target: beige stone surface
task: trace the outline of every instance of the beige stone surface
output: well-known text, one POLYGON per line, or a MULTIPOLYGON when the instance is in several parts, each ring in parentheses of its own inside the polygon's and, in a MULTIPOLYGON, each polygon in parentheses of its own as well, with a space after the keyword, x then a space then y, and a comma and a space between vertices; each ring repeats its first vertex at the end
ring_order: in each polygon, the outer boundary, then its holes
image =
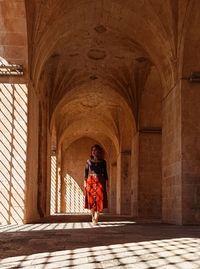
POLYGON ((200 230, 198 226, 187 226, 179 227, 174 225, 150 224, 135 223, 132 219, 107 216, 101 216, 101 221, 98 226, 93 226, 89 221, 87 216, 71 217, 72 222, 67 222, 65 216, 57 216, 54 220, 48 219, 48 223, 43 223, 37 224, 0 226, 0 267, 3 268, 70 268, 139 268, 172 269, 176 268, 181 269, 198 269, 200 265, 200 241, 199 234, 200 230), (63 222, 57 222, 60 218, 63 222))
POLYGON ((26 69, 27 69, 28 60, 27 55, 27 37, 26 18, 25 5, 24 1, 17 1, 13 0, 9 1, 4 0, 0 2, 0 15, 1 13, 0 20, 0 57, 2 57, 11 64, 23 64, 26 69))
POLYGON ((162 187, 161 150, 161 133, 141 133, 139 138, 140 142, 139 151, 139 184, 138 192, 139 197, 138 199, 139 209, 138 213, 139 217, 148 219, 149 218, 156 218, 160 219, 162 215, 162 187))
POLYGON ((0 0, 0 65, 23 64, 24 76, 0 75, 1 99, 1 151, 0 206, 1 210, 0 223, 20 222, 31 222, 57 212, 66 212, 66 198, 69 192, 66 187, 65 174, 71 175, 69 180, 76 179, 73 183, 79 190, 71 192, 74 206, 79 199, 77 193, 81 193, 81 177, 86 157, 86 150, 94 141, 102 145, 105 150, 110 175, 109 212, 147 218, 159 218, 168 223, 183 224, 200 224, 199 179, 200 175, 199 164, 199 114, 199 84, 188 80, 191 73, 200 71, 200 39, 199 28, 200 22, 199 1, 157 0, 136 1, 106 0, 43 1, 37 0, 0 0), (11 90, 14 84, 18 93, 13 95, 5 94, 5 83, 11 90), (24 86, 26 90, 26 105, 24 108, 24 86), (55 156, 55 164, 51 163, 55 156))

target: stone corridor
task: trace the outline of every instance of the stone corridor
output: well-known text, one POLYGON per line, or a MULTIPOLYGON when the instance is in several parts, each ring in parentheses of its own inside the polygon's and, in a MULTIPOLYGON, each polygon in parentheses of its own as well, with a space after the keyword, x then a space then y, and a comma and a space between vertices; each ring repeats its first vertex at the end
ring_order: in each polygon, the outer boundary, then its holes
POLYGON ((67 214, 85 214, 84 203, 83 172, 92 145, 98 144, 103 148, 107 164, 109 181, 107 213, 120 216, 127 216, 139 219, 159 219, 164 223, 182 225, 200 225, 200 121, 200 93, 199 89, 200 77, 200 21, 199 0, 84 0, 0 0, 0 156, 0 225, 15 224, 29 224, 58 213, 67 214))
POLYGON ((21 225, 0 225, 0 269, 15 268, 35 268, 39 269, 50 268, 54 269, 59 268, 87 268, 110 268, 159 269, 200 269, 200 226, 179 226, 157 223, 149 223, 137 222, 130 218, 102 216, 99 225, 93 226, 90 222, 89 215, 72 217, 66 216, 56 216, 41 223, 21 225))
POLYGON ((24 0, 0 0, 0 265, 0 269, 15 268, 35 269, 95 268, 174 269, 200 269, 200 86, 200 0, 24 0), (92 226, 89 215, 84 205, 84 171, 86 162, 91 156, 91 147, 98 143, 103 149, 107 164, 109 185, 108 191, 108 206, 101 217, 98 226, 92 226))

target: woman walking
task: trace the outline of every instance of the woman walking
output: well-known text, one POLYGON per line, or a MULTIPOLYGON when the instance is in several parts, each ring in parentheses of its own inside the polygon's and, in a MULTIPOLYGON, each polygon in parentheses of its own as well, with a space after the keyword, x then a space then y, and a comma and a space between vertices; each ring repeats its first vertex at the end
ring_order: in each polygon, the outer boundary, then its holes
POLYGON ((102 212, 104 208, 108 208, 107 193, 108 183, 107 166, 106 162, 103 157, 103 150, 101 146, 97 144, 95 144, 91 149, 91 155, 90 159, 87 160, 85 168, 85 178, 84 182, 85 192, 85 208, 90 209, 91 211, 92 218, 92 222, 94 225, 98 223, 99 212, 102 212))

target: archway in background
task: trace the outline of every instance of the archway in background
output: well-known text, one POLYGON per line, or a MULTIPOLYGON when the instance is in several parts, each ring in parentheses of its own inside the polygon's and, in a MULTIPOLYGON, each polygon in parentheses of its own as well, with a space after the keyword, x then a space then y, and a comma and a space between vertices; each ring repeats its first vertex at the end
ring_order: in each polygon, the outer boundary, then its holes
MULTIPOLYGON (((83 193, 83 173, 86 160, 89 158, 90 150, 93 143, 100 143, 106 151, 106 156, 108 164, 108 170, 110 170, 110 182, 109 209, 111 213, 116 213, 116 202, 119 198, 117 198, 117 186, 116 169, 117 157, 120 151, 120 143, 124 148, 129 146, 131 149, 131 143, 127 141, 122 143, 120 140, 123 136, 132 136, 134 128, 134 118, 130 109, 123 98, 112 89, 107 90, 104 85, 95 84, 85 85, 78 89, 79 90, 68 94, 59 109, 57 109, 53 115, 52 120, 55 122, 51 124, 53 131, 57 125, 57 136, 55 139, 55 132, 52 133, 53 137, 52 141, 57 141, 57 145, 51 145, 58 150, 57 155, 61 157, 58 161, 61 172, 61 197, 62 202, 60 212, 65 213, 67 206, 64 197, 71 197, 71 190, 68 194, 65 187, 66 185, 66 175, 70 175, 77 182, 83 193), (71 160, 71 169, 66 165, 68 164, 66 150, 68 153, 68 158, 71 158, 76 147, 76 157, 79 158, 79 154, 80 156, 79 164, 76 163, 76 159, 71 160), (86 141, 80 146, 76 146, 79 140, 86 141), (77 170, 79 175, 73 174, 77 170), (93 142, 88 143, 88 139, 93 142), (72 145, 74 145, 74 149, 72 151, 72 145), (126 117, 126 122, 124 121, 124 117, 126 117), (73 152, 70 154, 70 150, 73 152)), ((121 195, 119 190, 118 196, 121 195)))
MULTIPOLYGON (((154 5, 147 1, 144 6, 137 2, 130 2, 125 6, 114 0, 109 2, 102 1, 102 6, 93 1, 82 2, 84 1, 72 2, 60 1, 56 4, 52 1, 47 2, 27 1, 28 22, 30 43, 29 56, 31 65, 30 76, 32 80, 31 87, 35 88, 39 97, 32 96, 35 106, 43 107, 42 122, 43 130, 41 135, 47 143, 44 152, 40 149, 42 157, 42 161, 38 162, 37 152, 31 159, 35 163, 39 163, 39 173, 28 176, 36 179, 33 181, 38 184, 37 178, 41 177, 43 182, 41 187, 43 208, 44 215, 49 213, 49 178, 50 165, 47 160, 50 152, 56 150, 58 167, 57 171, 62 168, 62 145, 61 140, 68 140, 73 129, 77 125, 72 121, 83 122, 77 129, 77 136, 81 137, 88 134, 84 123, 90 114, 87 110, 72 109, 74 105, 80 108, 78 101, 80 96, 76 95, 85 84, 87 86, 83 92, 88 94, 95 84, 101 85, 96 92, 106 99, 113 90, 120 96, 122 101, 128 106, 128 121, 131 127, 122 124, 127 114, 118 110, 119 102, 114 105, 110 102, 105 104, 103 98, 97 99, 104 104, 103 108, 107 113, 97 115, 92 119, 91 123, 95 122, 95 119, 106 121, 106 132, 113 142, 118 152, 117 160, 112 160, 113 170, 117 170, 118 184, 117 189, 118 211, 126 213, 131 211, 125 204, 131 205, 132 188, 125 187, 122 183, 128 177, 127 186, 131 185, 132 176, 131 172, 134 164, 137 170, 137 159, 132 166, 132 151, 137 152, 138 143, 135 139, 134 132, 139 130, 139 110, 141 94, 152 65, 155 65, 162 83, 162 87, 167 92, 172 86, 176 78, 176 25, 177 19, 172 0, 164 4, 154 5), (55 120, 53 128, 55 129, 56 139, 52 138, 49 132, 49 127, 52 115, 55 120), (57 111, 57 116, 54 112, 63 100, 64 106, 57 111), (107 95, 102 95, 101 88, 108 91, 107 95), (65 93, 70 95, 66 104, 65 93), (74 18, 80 17, 84 19, 78 20, 74 18), (148 13, 148 20, 144 19, 148 13), (47 186, 47 193, 43 193, 47 186), (127 192, 129 199, 125 199, 127 192), (77 93, 70 97, 73 92, 77 93), (76 9, 78 4, 80 8, 76 9)), ((92 109, 86 97, 81 107, 92 109)), ((37 196, 35 186, 31 204, 36 204, 37 196)), ((32 147, 39 142, 32 136, 32 147)), ((92 103, 97 104, 94 97, 91 93, 92 103)), ((39 111, 35 108, 31 110, 36 113, 38 118, 39 111)), ((38 128, 38 122, 33 122, 33 126, 38 128)), ((35 210, 30 215, 35 215, 35 210)))

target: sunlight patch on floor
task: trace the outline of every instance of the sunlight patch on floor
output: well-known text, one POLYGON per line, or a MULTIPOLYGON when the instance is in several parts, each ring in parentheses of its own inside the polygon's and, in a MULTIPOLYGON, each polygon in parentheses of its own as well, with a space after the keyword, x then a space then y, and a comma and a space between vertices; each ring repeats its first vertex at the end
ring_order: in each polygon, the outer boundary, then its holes
POLYGON ((84 248, 79 248, 72 250, 64 250, 60 251, 39 253, 26 256, 19 256, 2 259, 0 262, 0 268, 23 268, 27 269, 34 268, 81 268, 117 268, 115 267, 124 268, 147 269, 151 268, 160 269, 196 269, 200 268, 200 239, 192 238, 178 238, 176 239, 156 240, 130 243, 118 244, 104 246, 100 246, 84 248))
POLYGON ((99 222, 98 225, 94 225, 90 222, 81 222, 61 223, 50 223, 38 224, 14 225, 0 225, 0 233, 3 232, 11 232, 30 231, 40 231, 53 230, 72 229, 81 229, 94 228, 111 227, 115 227, 122 226, 130 224, 134 224, 136 222, 130 221, 115 221, 113 222, 99 222))

